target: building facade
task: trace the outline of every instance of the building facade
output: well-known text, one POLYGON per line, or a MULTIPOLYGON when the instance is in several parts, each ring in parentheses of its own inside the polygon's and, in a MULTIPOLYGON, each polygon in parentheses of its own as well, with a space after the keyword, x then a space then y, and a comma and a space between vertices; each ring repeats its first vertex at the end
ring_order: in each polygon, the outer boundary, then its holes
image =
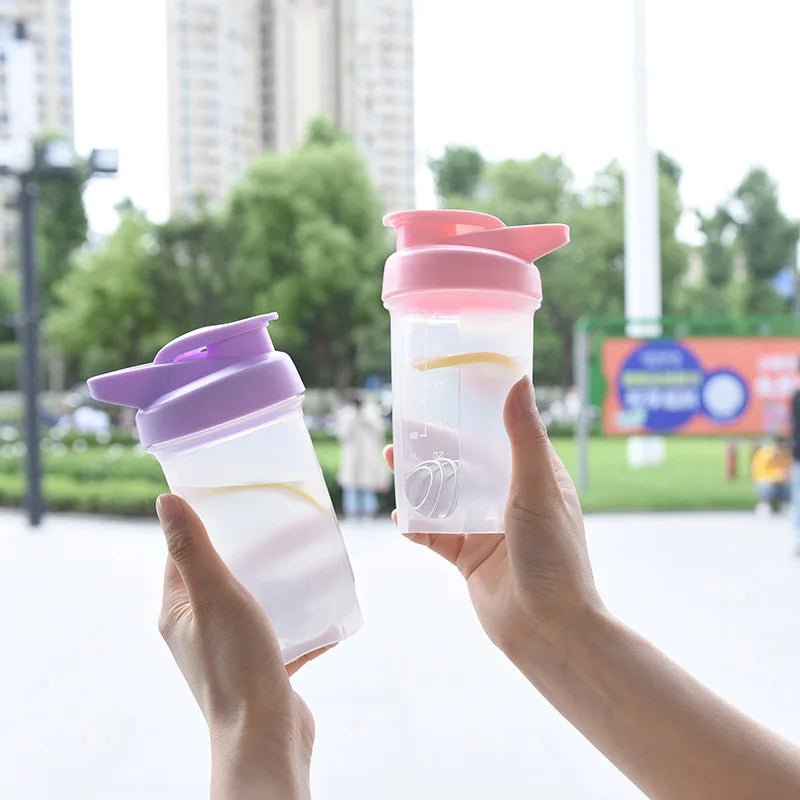
MULTIPOLYGON (((26 138, 43 134, 58 134, 73 138, 73 98, 70 0, 0 0, 0 139, 19 136, 26 138), (10 75, 16 64, 24 68, 28 65, 18 60, 21 54, 13 49, 16 37, 23 37, 31 42, 34 97, 28 97, 29 88, 27 82, 20 83, 20 75, 10 75)), ((6 270, 16 262, 18 235, 17 215, 9 207, 9 186, 0 188, 0 271, 6 270)))
POLYGON ((414 206, 413 82, 412 0, 168 0, 168 58, 171 209, 175 212, 190 212, 204 199, 217 206, 261 149, 288 152, 302 143, 309 121, 320 114, 328 117, 357 141, 387 209, 414 206))
POLYGON ((256 0, 168 0, 168 124, 169 136, 170 206, 173 212, 189 212, 205 202, 215 206, 226 195, 231 185, 257 156, 261 149, 260 68, 260 3, 256 0))
POLYGON ((361 148, 386 210, 413 208, 415 204, 414 85, 413 29, 413 0, 359 0, 357 34, 357 84, 356 117, 353 133, 361 148))

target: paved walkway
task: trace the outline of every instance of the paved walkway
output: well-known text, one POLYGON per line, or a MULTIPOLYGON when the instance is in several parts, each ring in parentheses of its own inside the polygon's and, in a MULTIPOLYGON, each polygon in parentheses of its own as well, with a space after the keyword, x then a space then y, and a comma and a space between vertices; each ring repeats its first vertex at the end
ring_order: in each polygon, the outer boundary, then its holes
MULTIPOLYGON (((431 554, 396 535, 387 524, 350 527, 347 532, 367 624, 363 632, 299 674, 295 684, 314 712, 319 727, 313 777, 315 800, 399 800, 403 798, 625 800, 642 796, 554 713, 488 643, 473 616, 460 577, 431 554)), ((207 745, 203 721, 156 630, 164 549, 155 524, 51 516, 41 533, 29 534, 17 513, 0 512, 0 622, 4 636, 0 670, 0 797, 12 800, 85 800, 89 798, 194 800, 207 795, 207 745)), ((596 516, 587 522, 598 583, 612 610, 651 638, 726 697, 767 724, 800 741, 800 560, 791 557, 792 541, 786 520, 763 520, 736 514, 596 516)))

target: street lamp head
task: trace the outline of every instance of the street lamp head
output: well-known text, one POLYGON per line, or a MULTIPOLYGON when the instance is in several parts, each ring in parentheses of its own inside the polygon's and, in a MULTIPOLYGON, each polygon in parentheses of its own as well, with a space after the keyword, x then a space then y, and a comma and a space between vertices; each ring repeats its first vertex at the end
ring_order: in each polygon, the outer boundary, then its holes
POLYGON ((78 158, 71 141, 64 139, 54 139, 41 144, 38 155, 38 169, 44 174, 72 174, 78 163, 78 158))
POLYGON ((93 149, 89 158, 89 166, 90 174, 105 175, 114 175, 118 173, 119 158, 118 150, 105 148, 93 149))

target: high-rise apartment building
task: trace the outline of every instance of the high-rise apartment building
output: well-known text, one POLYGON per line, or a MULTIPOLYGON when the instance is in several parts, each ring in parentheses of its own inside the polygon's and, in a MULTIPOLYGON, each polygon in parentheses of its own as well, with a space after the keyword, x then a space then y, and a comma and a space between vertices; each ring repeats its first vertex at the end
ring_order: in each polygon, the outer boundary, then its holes
POLYGON ((168 87, 170 202, 173 212, 190 211, 202 202, 217 203, 262 149, 260 86, 260 0, 168 0, 168 87))
MULTIPOLYGON (((73 98, 70 0, 0 0, 0 36, 4 39, 14 36, 17 28, 21 22, 26 37, 33 43, 36 63, 36 132, 56 132, 71 136, 73 129, 73 98)), ((9 118, 4 79, 0 84, 0 138, 8 135, 7 123, 9 118)))
POLYGON ((265 148, 285 152, 294 148, 303 140, 309 120, 320 115, 325 115, 346 131, 353 132, 356 124, 355 108, 357 77, 355 66, 355 12, 358 0, 262 0, 262 138, 265 148))
MULTIPOLYGON (((7 72, 20 62, 5 57, 10 54, 6 44, 16 37, 24 37, 31 42, 33 54, 34 92, 33 104, 26 96, 24 116, 29 117, 22 126, 24 136, 48 133, 57 133, 73 137, 73 104, 70 0, 0 0, 0 52, 4 53, 0 61, 0 140, 20 133, 19 109, 12 108, 8 90, 15 82, 8 79, 7 72)), ((0 191, 0 270, 5 270, 15 253, 18 226, 16 215, 7 208, 7 196, 0 191)))
POLYGON ((414 90, 413 77, 413 17, 412 0, 358 0, 357 51, 356 118, 353 132, 363 152, 373 178, 387 210, 413 208, 415 204, 414 90))
POLYGON ((388 209, 414 205, 412 0, 168 0, 168 35, 171 204, 173 211, 191 211, 200 196, 216 205, 262 148, 286 152, 301 144, 310 119, 323 114, 353 136, 362 149, 372 176, 388 209))

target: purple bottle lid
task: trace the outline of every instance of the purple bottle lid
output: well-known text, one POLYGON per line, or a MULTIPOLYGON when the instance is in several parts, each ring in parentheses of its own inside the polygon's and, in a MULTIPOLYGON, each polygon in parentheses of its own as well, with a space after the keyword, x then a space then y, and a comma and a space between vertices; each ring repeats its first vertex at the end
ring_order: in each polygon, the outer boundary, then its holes
POLYGON ((301 396, 306 390, 289 355, 275 350, 267 329, 270 322, 278 319, 278 313, 269 313, 227 324, 201 328, 181 336, 164 346, 157 354, 152 363, 136 366, 91 378, 88 382, 90 395, 98 401, 137 408, 136 422, 141 442, 147 447, 206 430, 301 396))

